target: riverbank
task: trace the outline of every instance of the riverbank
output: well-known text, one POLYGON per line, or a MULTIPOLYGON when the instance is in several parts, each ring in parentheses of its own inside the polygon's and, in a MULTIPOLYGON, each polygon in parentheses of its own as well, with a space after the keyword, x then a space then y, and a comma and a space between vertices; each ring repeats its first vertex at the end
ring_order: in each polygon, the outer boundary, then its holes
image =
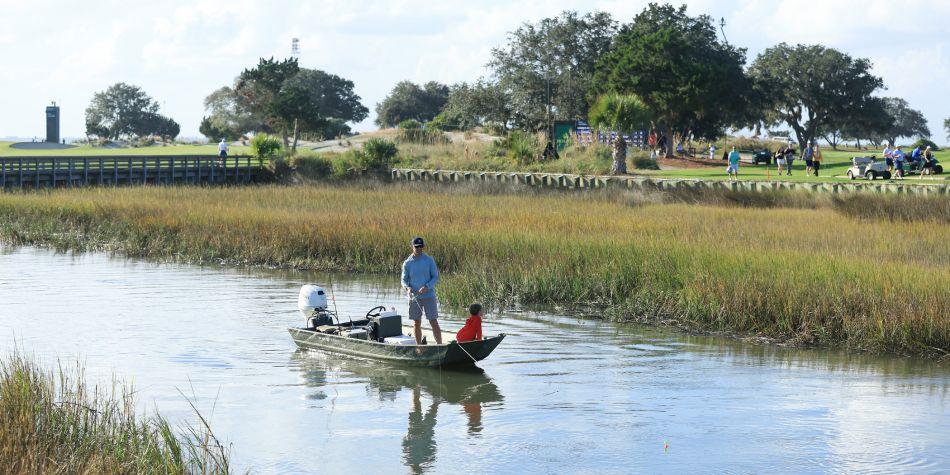
POLYGON ((944 357, 950 350, 950 210, 945 197, 883 196, 835 197, 798 193, 751 194, 718 192, 676 194, 623 191, 571 194, 473 186, 458 187, 362 184, 287 187, 86 189, 0 195, 0 238, 13 244, 33 244, 73 250, 103 250, 131 256, 197 262, 227 261, 232 263, 397 274, 412 235, 425 235, 446 276, 439 292, 445 304, 460 307, 476 299, 504 306, 514 303, 599 307, 608 318, 677 325, 686 328, 766 336, 800 344, 840 346, 855 350, 944 357))
POLYGON ((48 473, 226 474, 230 472, 228 450, 217 441, 203 419, 201 428, 188 428, 181 434, 158 414, 149 417, 135 412, 132 388, 113 382, 112 387, 91 386, 85 381, 81 366, 74 370, 60 366, 57 371, 43 368, 35 361, 13 352, 0 362, 0 464, 6 474, 48 473))

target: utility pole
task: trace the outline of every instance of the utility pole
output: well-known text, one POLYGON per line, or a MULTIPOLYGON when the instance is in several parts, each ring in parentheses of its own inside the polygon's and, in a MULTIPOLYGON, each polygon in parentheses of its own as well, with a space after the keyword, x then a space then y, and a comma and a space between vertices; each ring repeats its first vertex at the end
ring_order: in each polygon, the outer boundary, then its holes
POLYGON ((724 18, 725 17, 721 17, 720 22, 720 28, 725 43, 728 44, 728 40, 727 39, 724 30, 725 25, 726 27, 726 22, 724 18))

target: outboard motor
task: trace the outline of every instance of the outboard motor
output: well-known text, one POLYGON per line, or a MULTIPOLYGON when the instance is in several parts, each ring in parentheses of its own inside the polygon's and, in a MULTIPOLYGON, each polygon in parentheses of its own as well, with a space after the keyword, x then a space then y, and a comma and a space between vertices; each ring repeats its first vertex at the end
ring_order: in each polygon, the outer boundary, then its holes
POLYGON ((312 284, 302 285, 299 293, 298 302, 298 309, 303 317, 307 320, 307 326, 315 328, 324 325, 333 325, 332 315, 328 310, 328 305, 326 292, 322 287, 312 284))

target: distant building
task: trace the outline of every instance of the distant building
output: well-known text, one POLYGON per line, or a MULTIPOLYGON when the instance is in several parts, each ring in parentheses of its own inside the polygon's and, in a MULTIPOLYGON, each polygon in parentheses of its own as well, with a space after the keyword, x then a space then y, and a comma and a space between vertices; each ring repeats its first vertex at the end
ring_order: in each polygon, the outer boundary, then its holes
POLYGON ((54 101, 51 106, 46 106, 46 142, 55 143, 60 143, 60 109, 54 101))

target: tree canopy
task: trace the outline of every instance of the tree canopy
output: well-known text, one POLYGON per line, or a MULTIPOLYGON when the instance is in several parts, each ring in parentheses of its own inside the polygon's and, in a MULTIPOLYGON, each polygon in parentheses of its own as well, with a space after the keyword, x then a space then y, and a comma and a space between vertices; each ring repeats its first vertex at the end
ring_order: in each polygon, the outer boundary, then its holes
POLYGON ((104 91, 95 93, 85 112, 86 135, 108 139, 132 138, 150 135, 157 135, 170 139, 176 137, 180 131, 179 123, 158 113, 159 104, 139 87, 121 82, 111 86, 104 91))
POLYGON ((375 122, 382 127, 393 127, 403 121, 411 119, 421 122, 428 122, 438 115, 447 102, 451 89, 446 85, 433 81, 427 82, 423 87, 409 81, 400 81, 393 89, 385 99, 376 106, 377 117, 375 122))
POLYGON ((945 130, 947 134, 947 140, 950 141, 950 118, 946 118, 948 119, 945 119, 943 124, 945 130))
POLYGON ((235 81, 234 87, 223 87, 210 94, 205 100, 205 108, 211 114, 202 121, 202 133, 209 137, 236 138, 249 131, 278 133, 282 136, 285 147, 290 147, 289 138, 293 137, 293 151, 302 134, 312 137, 319 135, 324 137, 337 135, 339 131, 348 130, 346 122, 364 120, 368 114, 368 109, 361 104, 359 96, 355 94, 353 82, 327 72, 299 67, 296 59, 277 60, 261 58, 256 67, 243 70, 235 81))
POLYGON ((910 138, 915 137, 921 139, 929 138, 931 134, 927 121, 922 112, 911 108, 908 102, 902 98, 894 97, 887 97, 883 99, 886 112, 892 119, 892 124, 883 135, 892 146, 898 138, 910 138))
POLYGON ((588 115, 588 120, 592 126, 609 128, 617 131, 628 132, 636 130, 644 130, 652 120, 652 116, 647 106, 637 96, 630 94, 624 95, 613 92, 601 95, 594 103, 588 115))
MULTIPOLYGON (((711 18, 704 15, 693 17, 687 16, 685 7, 651 4, 635 17, 632 23, 624 25, 613 42, 613 49, 600 60, 597 67, 597 79, 591 93, 598 94, 608 91, 637 95, 651 111, 657 124, 671 138, 675 135, 714 138, 721 134, 725 126, 745 121, 751 89, 750 82, 744 73, 745 51, 719 41, 711 18)), ((672 153, 673 140, 669 140, 667 155, 672 153)))
POLYGON ((512 114, 508 94, 496 83, 483 79, 470 83, 462 83, 452 86, 447 102, 435 121, 440 127, 466 130, 490 122, 495 122, 504 126, 508 125, 512 114))
POLYGON ((771 123, 784 122, 790 126, 802 144, 812 141, 823 131, 841 121, 850 120, 857 111, 874 109, 871 94, 883 86, 883 81, 871 73, 871 62, 866 59, 855 59, 842 52, 819 45, 800 45, 792 46, 782 43, 762 52, 751 65, 749 73, 766 105, 763 109, 765 119, 771 123))
POLYGON ((577 12, 565 11, 559 17, 547 18, 535 24, 525 24, 508 35, 508 44, 492 50, 492 60, 488 63, 501 90, 508 96, 511 120, 515 126, 529 130, 539 130, 547 126, 549 99, 552 106, 551 115, 553 120, 569 120, 585 117, 589 109, 588 92, 592 84, 597 61, 610 50, 611 40, 616 31, 616 23, 607 12, 595 12, 580 16, 577 12))

